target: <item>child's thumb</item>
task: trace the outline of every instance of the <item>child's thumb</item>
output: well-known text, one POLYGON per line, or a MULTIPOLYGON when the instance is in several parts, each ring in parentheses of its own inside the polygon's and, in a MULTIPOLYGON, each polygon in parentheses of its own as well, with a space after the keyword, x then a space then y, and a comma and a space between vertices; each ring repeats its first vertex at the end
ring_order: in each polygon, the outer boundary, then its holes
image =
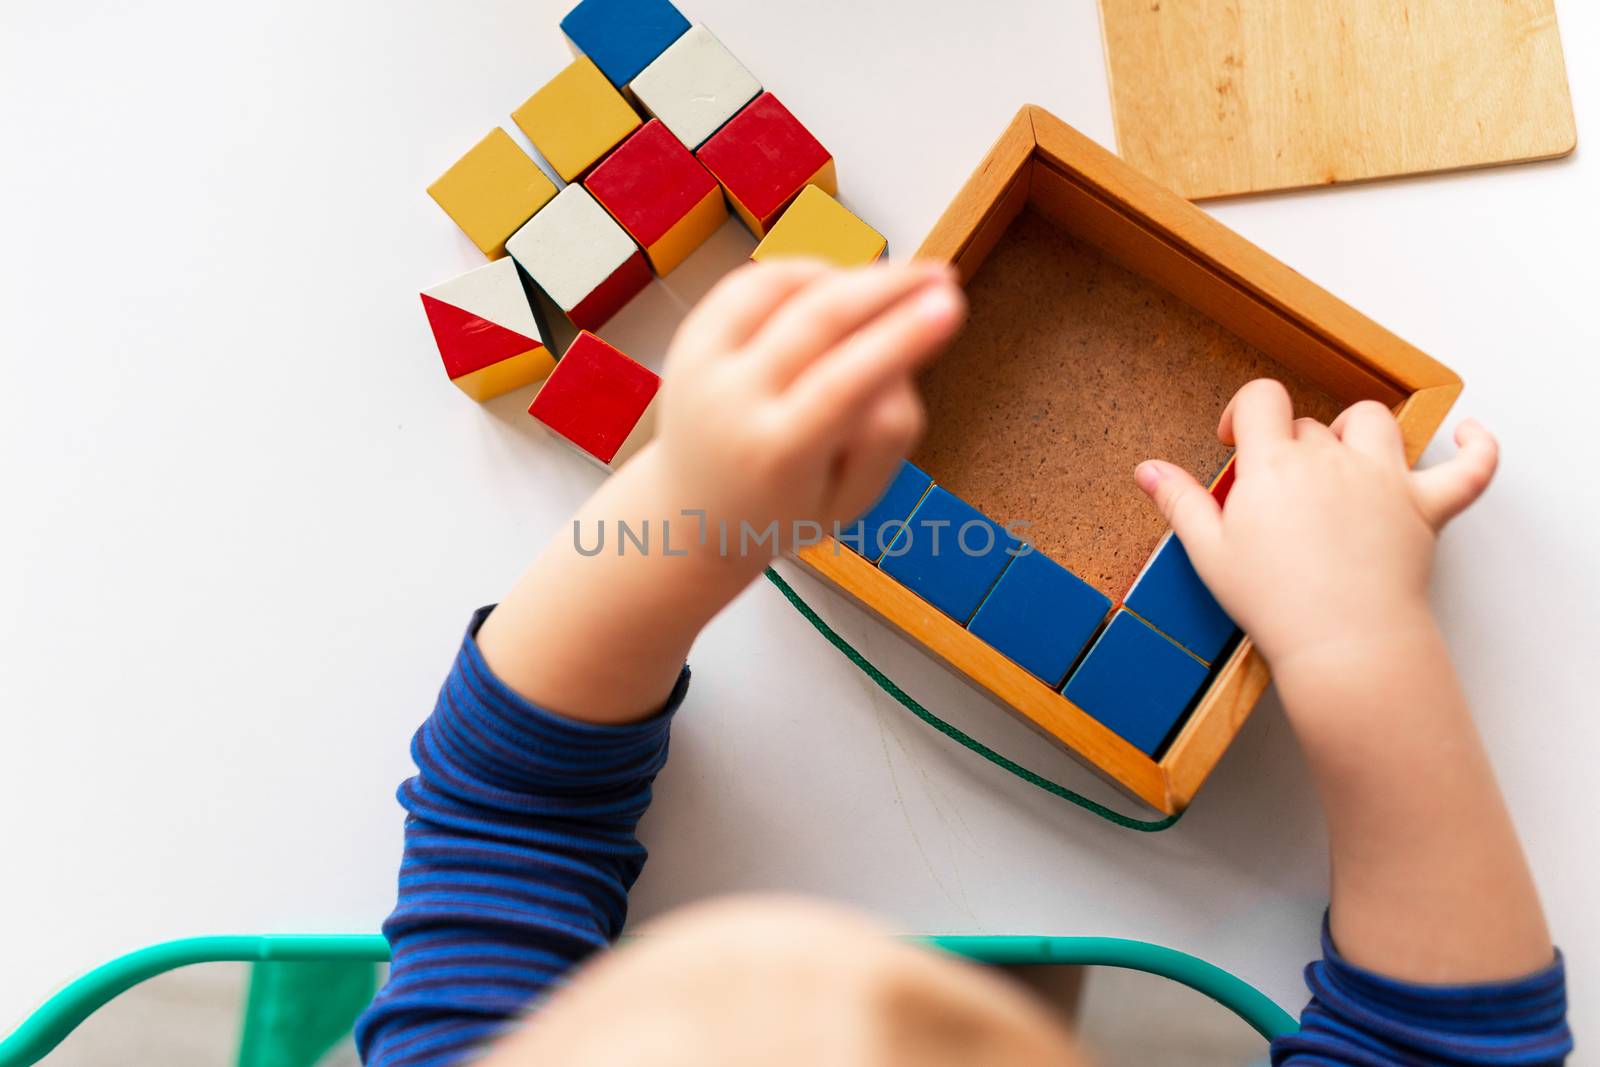
POLYGON ((1152 500, 1175 532, 1191 559, 1202 574, 1221 540, 1221 509, 1215 498, 1187 472, 1165 461, 1149 460, 1140 464, 1135 471, 1135 481, 1152 500))

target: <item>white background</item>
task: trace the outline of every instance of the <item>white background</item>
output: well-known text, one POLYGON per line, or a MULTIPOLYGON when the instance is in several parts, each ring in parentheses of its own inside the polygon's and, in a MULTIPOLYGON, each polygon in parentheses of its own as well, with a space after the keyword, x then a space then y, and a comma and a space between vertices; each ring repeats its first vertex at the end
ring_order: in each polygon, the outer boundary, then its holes
MULTIPOLYGON (((13 3, 0 30, 0 353, 0 821, 0 1031, 65 980, 116 954, 167 937, 205 933, 375 930, 392 903, 402 815, 391 797, 471 609, 493 600, 600 476, 529 423, 522 394, 478 408, 444 379, 415 294, 482 261, 422 190, 566 60, 558 2, 13 3)), ((1326 893, 1323 827, 1275 697, 1267 698, 1178 829, 1152 838, 1111 827, 976 760, 889 703, 763 583, 739 600, 696 646, 695 684, 643 832, 654 856, 636 892, 636 915, 728 889, 784 888, 858 901, 907 931, 1123 934, 1198 952, 1297 1008, 1326 893)), ((1435 595, 1570 963, 1575 1021, 1600 1024, 1594 821, 1596 599, 1594 410, 1600 367, 1600 166, 1581 155, 1563 162, 1256 199, 1212 208, 1221 219, 1464 375, 1461 405, 1503 436, 1504 470, 1490 497, 1444 540, 1435 595)), ((837 154, 844 199, 909 253, 1021 103, 1038 102, 1108 146, 1113 140, 1096 12, 1092 1, 687 3, 837 154)), ((799 586, 850 639, 927 704, 1033 768, 1126 807, 1071 761, 933 668, 905 644, 807 580, 799 586)), ((733 222, 666 284, 654 285, 603 332, 627 351, 655 364, 681 310, 752 247, 733 222)), ((1600 9, 1567 1, 1559 8, 1581 140, 1600 134, 1600 9)))

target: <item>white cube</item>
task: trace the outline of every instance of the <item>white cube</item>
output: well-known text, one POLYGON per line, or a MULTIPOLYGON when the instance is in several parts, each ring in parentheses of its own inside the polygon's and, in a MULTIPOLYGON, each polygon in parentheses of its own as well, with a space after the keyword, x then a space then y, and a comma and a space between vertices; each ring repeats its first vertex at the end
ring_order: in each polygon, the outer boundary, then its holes
POLYGON ((642 252, 609 213, 578 183, 566 187, 504 243, 507 251, 571 321, 580 329, 596 329, 652 278, 642 252))
POLYGON ((659 120, 690 150, 694 150, 763 90, 759 82, 703 25, 695 24, 629 83, 629 88, 648 113, 659 120))

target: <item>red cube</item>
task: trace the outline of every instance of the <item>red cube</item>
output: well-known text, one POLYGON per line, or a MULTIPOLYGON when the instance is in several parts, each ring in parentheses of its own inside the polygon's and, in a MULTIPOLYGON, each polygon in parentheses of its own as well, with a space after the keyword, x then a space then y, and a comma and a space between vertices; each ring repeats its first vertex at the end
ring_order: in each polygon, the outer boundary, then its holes
POLYGON ((758 238, 763 237, 782 212, 807 185, 816 185, 830 195, 838 195, 834 158, 773 94, 766 92, 756 98, 702 145, 695 155, 721 184, 736 212, 758 238))
POLYGON ((727 208, 718 182, 659 120, 652 119, 599 164, 582 184, 644 251, 657 275, 667 275, 727 219, 727 208))
POLYGON ((660 385, 659 376, 588 331, 580 332, 543 384, 529 408, 529 414, 603 467, 615 470, 654 434, 653 404, 660 385))

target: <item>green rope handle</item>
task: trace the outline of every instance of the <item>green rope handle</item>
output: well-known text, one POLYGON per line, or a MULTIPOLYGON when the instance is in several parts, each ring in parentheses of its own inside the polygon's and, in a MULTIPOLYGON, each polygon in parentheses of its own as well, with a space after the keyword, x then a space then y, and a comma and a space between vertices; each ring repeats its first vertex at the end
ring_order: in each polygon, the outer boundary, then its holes
MULTIPOLYGON (((193 963, 229 961, 269 961, 388 960, 388 945, 380 935, 265 935, 191 938, 155 945, 118 958, 75 980, 51 998, 0 1043, 0 1067, 27 1067, 43 1057, 95 1010, 126 989, 160 973, 193 963)), ((1292 1017, 1263 994, 1236 977, 1197 958, 1158 946, 1115 938, 942 936, 926 939, 934 945, 983 962, 1069 963, 1125 967, 1167 977, 1194 988, 1229 1008, 1269 1040, 1297 1028, 1292 1017)), ((769 567, 764 575, 826 640, 883 690, 920 720, 959 744, 1028 783, 1119 826, 1141 832, 1159 832, 1175 825, 1182 813, 1154 821, 1129 817, 1025 768, 930 712, 878 669, 822 619, 779 574, 769 567)))
POLYGON ((821 635, 884 691, 919 719, 950 739, 1033 786, 1069 802, 1118 826, 1144 833, 1164 831, 1177 823, 1183 812, 1155 820, 1141 820, 1116 811, 1022 766, 997 752, 931 712, 902 689, 845 640, 819 616, 775 570, 769 567, 764 575, 821 635))
POLYGON ((23 1021, 19 1027, 0 1043, 0 1067, 30 1067, 50 1052, 81 1023, 110 1000, 143 981, 180 967, 207 962, 303 962, 364 961, 377 963, 389 960, 389 947, 382 935, 244 935, 188 938, 151 945, 109 961, 66 985, 23 1021))
MULTIPOLYGON (((119 994, 152 977, 188 965, 213 962, 321 962, 348 961, 387 962, 390 948, 381 934, 284 935, 198 936, 155 944, 118 957, 85 974, 58 991, 0 1043, 0 1067, 33 1067, 90 1015, 119 994)), ((1154 944, 1119 938, 1040 936, 950 935, 908 938, 984 964, 1068 964, 1132 969, 1174 980, 1205 995, 1231 1011, 1268 1040, 1297 1031, 1295 1018, 1256 988, 1231 973, 1190 954, 1154 944)))

